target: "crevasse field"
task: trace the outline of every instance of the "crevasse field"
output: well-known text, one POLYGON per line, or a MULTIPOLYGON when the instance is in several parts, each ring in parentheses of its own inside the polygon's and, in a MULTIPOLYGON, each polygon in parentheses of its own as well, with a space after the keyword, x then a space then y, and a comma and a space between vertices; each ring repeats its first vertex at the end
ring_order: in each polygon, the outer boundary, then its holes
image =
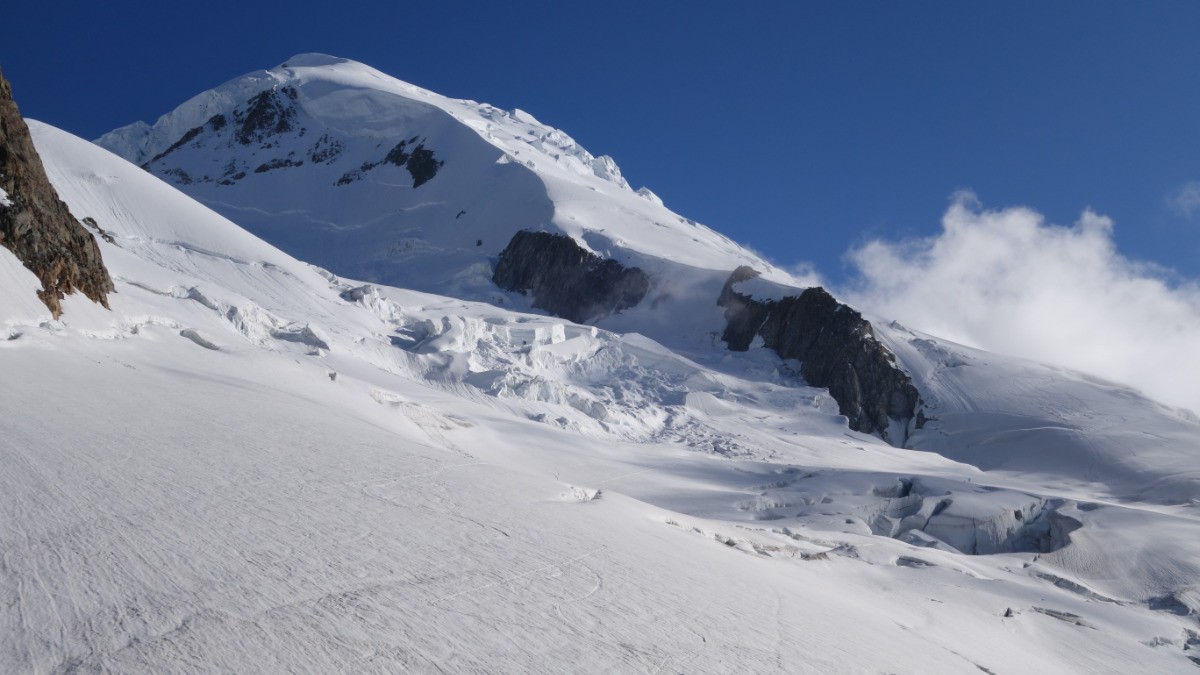
MULTIPOLYGON (((444 174, 413 190, 380 169, 356 184, 359 223, 333 225, 325 190, 344 170, 293 167, 307 178, 277 205, 279 173, 252 174, 223 195, 215 184, 191 184, 203 204, 109 151, 38 122, 30 125, 51 180, 76 217, 91 217, 114 238, 99 243, 117 288, 109 311, 73 296, 56 322, 34 295, 39 283, 7 250, 0 249, 0 666, 4 672, 601 672, 1193 673, 1200 659, 1200 422, 1126 388, 1070 371, 973 350, 873 317, 874 327, 922 392, 929 421, 900 448, 849 429, 826 391, 805 386, 791 366, 763 348, 732 354, 716 338, 723 324, 715 293, 734 266, 751 263, 775 286, 802 283, 620 181, 614 162, 594 159, 523 114, 491 112, 492 123, 472 122, 490 106, 438 97, 354 63, 310 55, 224 86, 192 120, 146 127, 122 154, 157 154, 210 115, 280 83, 293 82, 301 102, 327 100, 297 113, 352 137, 375 127, 328 115, 432 108, 441 129, 417 129, 445 159, 444 174), (487 286, 486 262, 536 210, 538 223, 656 275, 658 299, 588 326, 529 312, 526 299, 487 286), (245 226, 324 266, 420 290, 346 278, 293 257, 239 226, 245 226), (364 259, 400 226, 410 228, 402 254, 364 259), (469 219, 457 235, 441 222, 469 219), (393 187, 395 202, 367 197, 393 187)), ((178 151, 197 176, 222 140, 201 138, 178 151)), ((353 165, 377 149, 361 137, 353 165)))

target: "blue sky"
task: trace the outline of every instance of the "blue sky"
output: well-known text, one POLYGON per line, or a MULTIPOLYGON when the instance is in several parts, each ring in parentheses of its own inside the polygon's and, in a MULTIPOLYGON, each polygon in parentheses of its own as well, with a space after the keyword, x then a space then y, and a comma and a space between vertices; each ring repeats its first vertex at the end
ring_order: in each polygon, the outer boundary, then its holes
POLYGON ((251 70, 274 66, 297 52, 319 51, 352 58, 439 93, 523 109, 566 131, 594 153, 614 156, 633 185, 653 188, 673 209, 734 237, 785 265, 808 260, 835 284, 846 279, 846 250, 875 238, 891 240, 937 234, 952 193, 970 188, 989 209, 1028 204, 1056 223, 1071 224, 1086 207, 1116 220, 1115 239, 1122 254, 1177 270, 1185 280, 1200 276, 1200 182, 1192 210, 1170 201, 1200 174, 1200 2, 819 3, 638 2, 366 3, 295 2, 247 7, 220 1, 183 5, 155 2, 61 3, 9 3, 0 60, 24 113, 89 138, 138 119, 150 121, 194 94, 251 70))

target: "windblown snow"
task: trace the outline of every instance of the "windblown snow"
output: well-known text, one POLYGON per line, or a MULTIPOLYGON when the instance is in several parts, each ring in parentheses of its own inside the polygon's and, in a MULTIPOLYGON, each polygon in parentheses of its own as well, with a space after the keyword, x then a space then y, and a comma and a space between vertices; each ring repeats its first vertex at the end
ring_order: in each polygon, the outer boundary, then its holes
MULTIPOLYGON (((227 200, 222 212, 300 253, 324 247, 314 231, 373 230, 369 220, 394 207, 383 233, 406 222, 429 253, 374 260, 380 277, 403 281, 452 262, 476 276, 428 281, 445 292, 463 288, 467 300, 350 278, 301 262, 124 159, 42 123, 29 124, 52 183, 77 217, 90 217, 113 238, 99 243, 117 288, 109 311, 73 296, 56 322, 34 295, 38 280, 0 249, 0 440, 0 663, 7 672, 1013 672, 1187 672, 1200 662, 1200 423, 1115 384, 956 345, 875 319, 878 332, 913 377, 926 403, 905 449, 849 430, 826 391, 805 386, 793 367, 764 349, 730 353, 710 334, 721 310, 681 288, 760 261, 705 227, 675 220, 649 192, 629 191, 611 159, 593 157, 524 114, 438 97, 351 62, 307 55, 197 97, 157 123, 115 132, 104 143, 143 164, 193 129, 274 87, 294 86, 306 144, 327 134, 348 152, 424 145, 443 166, 421 187, 401 166, 375 167, 348 184, 347 204, 379 194, 357 186, 409 178, 394 201, 363 205, 358 222, 328 224, 336 208, 274 181, 272 169, 225 186, 205 183, 200 198, 213 207, 224 189, 275 195, 276 206, 252 212, 227 200), (474 240, 522 228, 488 223, 532 210, 589 246, 654 270, 662 296, 676 282, 680 292, 589 326, 499 307, 479 268, 504 242, 477 254, 474 240), (465 183, 478 178, 497 192, 467 204, 465 183), (462 234, 435 221, 466 209, 462 234), (402 215, 428 198, 428 221, 402 215), (360 127, 367 110, 380 124, 360 127)), ((188 175, 215 178, 209 152, 186 154, 177 149, 188 175)), ((331 165, 307 175, 334 182, 348 169, 331 165)), ((330 261, 352 253, 344 236, 330 261)))

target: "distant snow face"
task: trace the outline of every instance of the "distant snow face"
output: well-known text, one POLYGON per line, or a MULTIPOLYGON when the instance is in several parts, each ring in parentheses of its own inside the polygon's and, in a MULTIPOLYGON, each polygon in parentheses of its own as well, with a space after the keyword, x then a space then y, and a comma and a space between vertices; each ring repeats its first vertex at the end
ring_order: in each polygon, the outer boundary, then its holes
POLYGON ((0 207, 11 207, 13 204, 8 195, 1 187, 0 189, 0 207))

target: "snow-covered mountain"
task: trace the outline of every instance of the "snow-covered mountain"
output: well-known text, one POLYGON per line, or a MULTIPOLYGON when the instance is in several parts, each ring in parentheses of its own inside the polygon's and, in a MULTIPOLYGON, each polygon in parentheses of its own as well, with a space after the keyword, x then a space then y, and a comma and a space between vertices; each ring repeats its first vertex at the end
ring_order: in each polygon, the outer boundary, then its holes
POLYGON ((732 270, 745 263, 764 275, 729 283, 729 289, 764 303, 794 291, 794 280, 704 227, 668 219, 655 201, 623 187, 612 164, 577 151, 526 150, 524 137, 547 131, 528 117, 496 112, 493 128, 466 125, 448 109, 484 119, 486 108, 415 90, 359 65, 326 57, 301 57, 195 98, 154 126, 115 131, 104 143, 135 159, 136 165, 48 125, 30 124, 52 185, 77 218, 92 218, 115 289, 107 308, 67 295, 56 321, 36 295, 41 283, 7 249, 0 249, 0 669, 11 672, 1190 672, 1200 662, 1200 423, 1121 386, 1034 363, 973 350, 874 319, 872 332, 894 355, 923 400, 904 449, 852 430, 827 389, 811 387, 758 336, 744 352, 728 351, 718 297, 732 270), (548 220, 536 225, 647 272, 655 285, 647 301, 590 325, 523 311, 518 297, 489 287, 494 260, 521 226, 529 204, 503 201, 532 193, 548 220), (243 218, 288 249, 330 250, 332 263, 354 264, 355 233, 374 245, 408 227, 419 242, 400 257, 379 256, 360 269, 376 278, 409 273, 402 259, 445 294, 387 286, 314 267, 241 228, 243 218), (348 163, 252 171, 229 186, 200 180, 224 162, 267 162, 337 129, 328 115, 376 121, 378 148, 350 122, 337 138, 348 163), (512 219, 489 226, 480 213, 462 247, 453 232, 411 215, 442 180, 445 191, 435 198, 512 219), (245 147, 236 142, 250 103, 273 91, 293 114, 248 127, 278 129, 281 118, 300 126, 245 147), (182 186, 235 218, 224 217, 139 168, 200 126, 202 130, 149 167, 181 169, 194 181, 182 186), (333 177, 329 190, 351 188, 368 204, 347 212, 366 219, 336 225, 314 177, 333 177), (407 161, 361 169, 379 148, 445 163, 415 189, 407 161), (481 195, 451 171, 476 172, 481 195), (358 166, 364 177, 336 186, 343 172, 358 166), (410 111, 392 127, 382 108, 410 111))
MULTIPOLYGON (((684 353, 716 343, 734 309, 718 302, 734 269, 744 270, 757 284, 797 292, 795 279, 715 231, 671 212, 647 190, 631 191, 611 158, 592 156, 563 132, 545 126, 521 111, 506 113, 486 104, 448 99, 387 76, 362 64, 320 54, 303 54, 269 71, 249 74, 192 98, 152 126, 136 124, 110 133, 98 141, 298 257, 350 277, 551 314, 621 332, 639 332, 684 353)), ((881 349, 874 360, 893 377, 859 377, 864 370, 880 370, 852 359, 858 344, 839 345, 858 329, 846 327, 845 336, 829 332, 819 355, 835 365, 814 369, 809 351, 781 354, 803 360, 806 380, 829 389, 854 428, 902 443, 915 416, 916 394, 881 349), (854 363, 849 374, 838 370, 843 359, 854 363)), ((779 332, 790 333, 792 321, 782 320, 779 332)))
POLYGON ((150 126, 141 122, 109 133, 96 142, 161 177, 207 205, 297 257, 353 277, 407 288, 493 301, 501 299, 491 279, 494 260, 519 230, 566 233, 587 250, 649 272, 658 283, 648 303, 680 295, 705 282, 718 291, 728 272, 745 263, 777 282, 793 282, 788 275, 717 232, 668 210, 649 189, 632 190, 611 157, 591 155, 564 132, 542 124, 522 110, 507 111, 473 101, 450 99, 401 81, 360 63, 320 54, 302 54, 272 69, 248 74, 192 98, 150 126))

